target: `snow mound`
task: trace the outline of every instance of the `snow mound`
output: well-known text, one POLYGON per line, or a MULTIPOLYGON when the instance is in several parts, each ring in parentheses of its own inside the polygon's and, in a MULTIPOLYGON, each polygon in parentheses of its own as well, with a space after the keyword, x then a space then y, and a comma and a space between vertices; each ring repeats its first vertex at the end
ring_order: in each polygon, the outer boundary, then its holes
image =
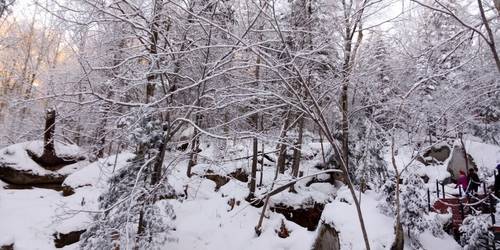
POLYGON ((464 142, 467 153, 471 155, 478 167, 482 169, 495 169, 498 163, 500 165, 500 147, 495 145, 469 140, 464 142))
POLYGON ((73 188, 77 188, 86 186, 90 186, 101 189, 105 189, 107 186, 107 182, 114 172, 120 169, 126 165, 128 161, 132 159, 135 155, 128 152, 115 155, 105 158, 99 159, 82 169, 68 176, 63 183, 63 186, 68 186, 73 188))

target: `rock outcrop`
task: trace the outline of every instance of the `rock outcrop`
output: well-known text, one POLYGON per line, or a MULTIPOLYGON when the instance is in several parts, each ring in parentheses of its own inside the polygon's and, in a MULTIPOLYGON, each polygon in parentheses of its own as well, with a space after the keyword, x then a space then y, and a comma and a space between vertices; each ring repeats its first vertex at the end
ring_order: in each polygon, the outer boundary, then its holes
POLYGON ((339 235, 337 231, 332 226, 328 224, 322 223, 319 229, 318 228, 318 233, 311 249, 314 250, 340 250, 340 244, 339 235))
POLYGON ((33 141, 12 145, 0 150, 0 180, 17 187, 26 186, 32 186, 52 184, 58 185, 62 184, 65 178, 70 174, 80 169, 88 163, 79 153, 79 148, 74 145, 68 145, 57 144, 55 145, 61 152, 62 157, 59 159, 67 159, 62 161, 55 161, 56 164, 50 168, 40 164, 35 158, 40 157, 42 149, 45 144, 41 141, 33 141))

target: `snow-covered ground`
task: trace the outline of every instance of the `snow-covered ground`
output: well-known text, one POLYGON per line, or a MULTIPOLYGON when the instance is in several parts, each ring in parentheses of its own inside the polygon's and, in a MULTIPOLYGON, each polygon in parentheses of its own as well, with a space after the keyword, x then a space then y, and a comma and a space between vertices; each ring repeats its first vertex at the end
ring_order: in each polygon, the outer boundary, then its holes
MULTIPOLYGON (((187 192, 186 199, 170 201, 176 214, 176 230, 172 232, 172 241, 168 242, 164 249, 260 249, 264 250, 285 249, 293 250, 310 249, 318 231, 311 231, 287 219, 281 214, 266 210, 261 236, 257 236, 254 230, 262 210, 249 205, 244 199, 248 194, 247 184, 232 178, 216 192, 214 182, 202 177, 209 169, 215 174, 226 176, 239 169, 249 173, 248 145, 236 145, 229 150, 221 153, 225 156, 224 162, 215 163, 212 158, 221 154, 216 147, 202 144, 201 163, 193 168, 194 176, 189 179, 186 175, 187 160, 174 152, 167 155, 165 163, 171 171, 169 181, 178 192, 187 192), (291 234, 286 238, 280 238, 277 233, 283 221, 291 234)), ((108 186, 107 181, 114 171, 126 165, 134 155, 130 153, 123 153, 116 156, 112 156, 87 165, 67 177, 63 185, 71 187, 75 193, 65 198, 61 192, 48 189, 35 189, 18 190, 6 189, 6 184, 0 181, 0 246, 15 243, 15 250, 54 249, 54 232, 65 233, 85 229, 91 221, 91 215, 98 211, 98 197, 108 186)), ((322 221, 332 224, 338 232, 342 249, 364 249, 363 239, 352 198, 347 188, 324 183, 315 183, 306 187, 306 180, 296 183, 297 193, 283 192, 271 198, 271 206, 281 203, 293 207, 298 207, 307 202, 327 203, 322 215, 322 221)), ((385 215, 379 211, 380 196, 374 191, 367 190, 361 197, 361 207, 372 249, 378 250, 389 249, 394 239, 394 218, 385 215)), ((460 249, 459 245, 447 234, 441 237, 436 237, 428 230, 419 236, 424 249, 460 249)), ((446 168, 425 168, 416 161, 414 168, 419 168, 434 179, 440 179, 446 176, 446 168)), ((312 160, 305 161, 301 169, 307 175, 319 171, 313 167, 320 159, 317 154, 312 160)), ((396 161, 403 166, 408 162, 413 153, 406 149, 401 147, 396 161)), ((272 183, 275 168, 270 165, 264 168, 263 184, 272 183)), ((315 155, 321 147, 311 142, 310 146, 305 146, 305 155, 315 155)), ((481 147, 471 142, 471 155, 481 157, 481 147)), ((286 175, 279 175, 277 186, 286 183, 286 175)), ((269 190, 258 188, 256 196, 261 196, 269 190)), ((78 243, 65 247, 65 249, 78 249, 78 243)), ((480 158, 479 164, 489 165, 486 159, 480 158)))
MULTIPOLYGON (((90 224, 92 212, 98 211, 98 197, 105 189, 107 180, 111 175, 113 167, 119 168, 125 165, 127 159, 131 158, 133 155, 129 153, 124 153, 117 156, 113 156, 100 160, 84 167, 72 174, 66 179, 65 184, 74 188, 75 194, 64 197, 60 191, 38 188, 17 190, 13 189, 5 189, 6 183, 0 182, 0 246, 14 244, 16 250, 55 249, 54 238, 54 233, 67 233, 84 229, 90 224)), ((78 243, 63 248, 66 249, 78 249, 78 243)))

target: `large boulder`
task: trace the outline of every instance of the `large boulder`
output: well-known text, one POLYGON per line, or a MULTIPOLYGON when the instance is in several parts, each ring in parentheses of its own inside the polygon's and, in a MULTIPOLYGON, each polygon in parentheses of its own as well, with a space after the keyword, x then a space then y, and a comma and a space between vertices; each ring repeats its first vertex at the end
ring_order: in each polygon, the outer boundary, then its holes
POLYGON ((462 147, 460 146, 455 146, 453 149, 452 156, 448 163, 447 169, 451 174, 454 179, 458 178, 460 170, 461 171, 467 172, 466 167, 467 165, 470 170, 470 168, 477 168, 477 166, 473 158, 470 154, 467 154, 467 163, 466 165, 466 161, 464 151, 462 147))
POLYGON ((69 164, 58 166, 57 170, 49 170, 35 161, 33 157, 42 155, 43 147, 43 141, 33 141, 31 142, 19 143, 7 147, 0 150, 0 179, 10 184, 19 185, 32 185, 55 184, 61 184, 68 175, 77 171, 88 163, 82 155, 79 147, 72 145, 64 145, 59 143, 55 143, 59 158, 67 159, 69 164))
POLYGON ((331 225, 324 223, 322 223, 319 228, 318 231, 317 235, 312 247, 312 250, 340 250, 340 245, 339 234, 331 225))
POLYGON ((442 143, 435 145, 425 150, 422 156, 417 158, 417 160, 418 160, 426 165, 441 164, 445 162, 446 160, 450 158, 451 154, 451 149, 449 145, 445 143, 442 143))

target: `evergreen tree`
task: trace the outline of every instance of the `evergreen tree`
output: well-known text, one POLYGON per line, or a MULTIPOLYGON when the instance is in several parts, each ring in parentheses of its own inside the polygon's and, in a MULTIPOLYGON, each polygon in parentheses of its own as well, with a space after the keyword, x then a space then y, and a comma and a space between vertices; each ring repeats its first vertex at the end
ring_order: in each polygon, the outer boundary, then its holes
POLYGON ((127 120, 129 126, 133 128, 130 138, 132 145, 139 145, 135 159, 126 166, 118 171, 109 181, 110 189, 99 198, 101 208, 104 212, 95 216, 95 222, 82 237, 82 249, 113 249, 117 247, 132 246, 136 249, 161 249, 163 245, 169 238, 169 232, 174 228, 171 224, 175 216, 171 205, 162 199, 173 197, 175 192, 165 179, 156 183, 152 181, 153 164, 159 155, 158 149, 163 139, 163 128, 158 119, 154 119, 153 112, 144 112, 138 111, 135 116, 140 118, 136 123, 133 118, 127 120))
POLYGON ((461 236, 460 241, 466 250, 474 250, 485 249, 489 248, 488 243, 492 241, 492 236, 488 230, 489 226, 489 219, 487 216, 475 215, 468 215, 464 220, 458 231, 462 232, 461 236))
POLYGON ((382 212, 383 213, 389 216, 394 216, 395 214, 395 198, 396 184, 394 180, 395 178, 390 176, 382 186, 381 189, 382 196, 384 199, 378 206, 378 207, 382 212))
POLYGON ((401 193, 401 223, 407 230, 408 235, 410 238, 412 246, 417 249, 420 248, 418 241, 416 237, 427 228, 429 223, 426 219, 425 215, 427 210, 427 203, 424 192, 424 183, 420 176, 414 173, 410 173, 406 178, 404 182, 404 188, 401 193))

